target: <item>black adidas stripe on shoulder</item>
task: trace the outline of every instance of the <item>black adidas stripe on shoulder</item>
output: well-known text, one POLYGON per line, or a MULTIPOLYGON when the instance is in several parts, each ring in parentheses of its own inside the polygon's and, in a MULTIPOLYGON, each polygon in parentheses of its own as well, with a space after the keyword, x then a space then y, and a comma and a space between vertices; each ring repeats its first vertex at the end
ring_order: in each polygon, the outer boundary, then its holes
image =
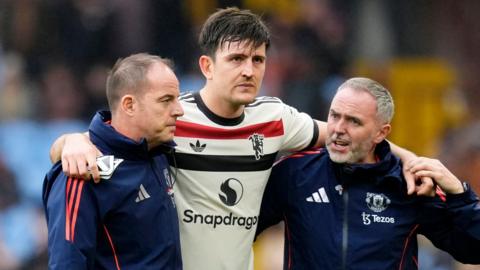
POLYGON ((178 99, 183 101, 193 103, 195 102, 194 93, 195 92, 188 91, 190 92, 186 92, 180 95, 178 99))
POLYGON ((283 103, 280 99, 276 97, 263 96, 261 97, 257 97, 253 103, 247 105, 246 107, 253 107, 258 106, 262 104, 269 103, 283 103))

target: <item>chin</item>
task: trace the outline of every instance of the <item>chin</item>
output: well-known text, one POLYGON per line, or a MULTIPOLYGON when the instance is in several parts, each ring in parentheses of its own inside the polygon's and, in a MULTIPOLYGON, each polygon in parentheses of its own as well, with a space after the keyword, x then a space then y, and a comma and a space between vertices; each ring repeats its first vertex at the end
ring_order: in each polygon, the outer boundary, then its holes
POLYGON ((334 153, 334 152, 329 150, 329 154, 330 158, 333 162, 343 164, 343 163, 347 163, 349 162, 351 158, 350 155, 346 154, 342 154, 334 153))
POLYGON ((256 97, 256 95, 244 95, 236 99, 236 103, 243 105, 247 105, 254 102, 256 97))
POLYGON ((247 89, 249 90, 238 91, 234 92, 233 97, 233 99, 239 103, 248 104, 248 103, 252 103, 255 99, 257 97, 258 91, 253 89, 247 89))

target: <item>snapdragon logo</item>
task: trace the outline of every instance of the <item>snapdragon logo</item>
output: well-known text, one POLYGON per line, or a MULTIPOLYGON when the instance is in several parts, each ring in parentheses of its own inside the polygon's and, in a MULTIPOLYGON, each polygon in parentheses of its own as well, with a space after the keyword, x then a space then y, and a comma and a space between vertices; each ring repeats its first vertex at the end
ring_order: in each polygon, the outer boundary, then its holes
POLYGON ((190 209, 184 210, 184 216, 182 220, 187 223, 200 224, 206 224, 210 225, 214 228, 221 225, 224 226, 236 226, 245 227, 245 229, 249 230, 256 225, 258 221, 258 217, 254 216, 246 217, 233 215, 232 211, 227 215, 199 214, 190 209))
POLYGON ((230 178, 226 180, 221 184, 220 189, 221 193, 219 195, 220 200, 226 205, 229 206, 233 206, 239 203, 243 195, 243 186, 239 180, 234 178, 230 178))

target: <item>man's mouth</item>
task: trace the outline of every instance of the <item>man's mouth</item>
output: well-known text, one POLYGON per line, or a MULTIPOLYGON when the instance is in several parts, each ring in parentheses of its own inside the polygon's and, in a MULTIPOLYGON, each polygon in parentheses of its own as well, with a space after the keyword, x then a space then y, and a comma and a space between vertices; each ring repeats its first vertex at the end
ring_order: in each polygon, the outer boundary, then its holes
POLYGON ((336 151, 341 152, 347 151, 349 144, 350 146, 350 141, 348 140, 336 138, 335 139, 331 139, 329 145, 331 149, 332 150, 336 151))
POLYGON ((252 83, 242 83, 237 85, 240 87, 254 87, 256 86, 252 83))
POLYGON ((340 139, 337 139, 332 141, 335 145, 343 147, 347 146, 351 143, 348 141, 340 139))

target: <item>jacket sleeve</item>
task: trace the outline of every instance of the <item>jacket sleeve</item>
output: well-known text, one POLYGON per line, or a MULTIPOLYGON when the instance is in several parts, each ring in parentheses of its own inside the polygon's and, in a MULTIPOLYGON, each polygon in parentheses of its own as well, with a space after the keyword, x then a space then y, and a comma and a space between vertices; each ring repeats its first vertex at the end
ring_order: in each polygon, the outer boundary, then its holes
POLYGON ((49 193, 44 192, 44 205, 47 219, 48 235, 49 269, 93 269, 94 267, 98 217, 91 183, 81 180, 67 178, 62 172, 54 179, 50 179, 48 174, 44 183, 51 183, 43 186, 50 186, 49 193))
POLYGON ((265 189, 261 206, 256 235, 259 235, 261 232, 269 227, 278 223, 284 219, 284 213, 288 203, 288 194, 289 186, 288 188, 289 170, 288 159, 275 165, 273 168, 265 189))
POLYGON ((477 254, 480 249, 480 207, 477 195, 469 188, 464 193, 455 195, 448 195, 445 204, 428 204, 425 208, 424 215, 425 219, 422 223, 422 232, 437 247, 447 252, 460 262, 471 264, 480 264, 480 256, 477 254))

